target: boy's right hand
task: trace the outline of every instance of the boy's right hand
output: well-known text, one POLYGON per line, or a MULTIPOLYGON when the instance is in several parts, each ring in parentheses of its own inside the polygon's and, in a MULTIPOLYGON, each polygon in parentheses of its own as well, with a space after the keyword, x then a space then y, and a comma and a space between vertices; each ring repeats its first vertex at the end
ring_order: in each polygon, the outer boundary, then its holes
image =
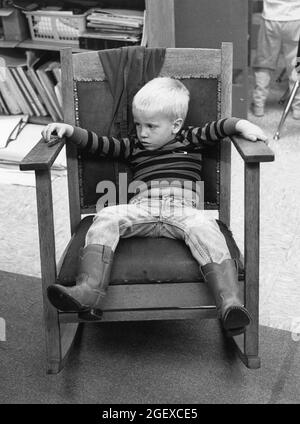
POLYGON ((60 139, 64 137, 71 137, 74 131, 74 129, 71 125, 63 123, 54 123, 56 122, 48 124, 48 125, 43 129, 41 133, 46 143, 48 143, 52 141, 54 136, 58 137, 60 139))

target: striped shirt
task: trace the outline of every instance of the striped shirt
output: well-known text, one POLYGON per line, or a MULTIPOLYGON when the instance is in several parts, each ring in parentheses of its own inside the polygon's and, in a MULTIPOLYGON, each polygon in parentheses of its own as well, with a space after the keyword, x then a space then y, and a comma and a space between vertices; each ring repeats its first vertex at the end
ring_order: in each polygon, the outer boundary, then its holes
POLYGON ((101 157, 115 158, 128 161, 131 165, 133 176, 132 182, 142 182, 144 187, 151 188, 156 186, 161 187, 165 184, 183 187, 185 181, 191 181, 193 184, 201 180, 202 157, 201 150, 206 147, 215 145, 218 140, 230 135, 236 134, 236 124, 239 118, 227 118, 216 121, 213 121, 206 124, 202 127, 189 127, 181 129, 174 139, 158 149, 149 151, 140 142, 136 136, 125 138, 118 138, 103 136, 99 136, 95 133, 78 127, 74 127, 74 131, 70 139, 78 148, 85 150, 101 157))

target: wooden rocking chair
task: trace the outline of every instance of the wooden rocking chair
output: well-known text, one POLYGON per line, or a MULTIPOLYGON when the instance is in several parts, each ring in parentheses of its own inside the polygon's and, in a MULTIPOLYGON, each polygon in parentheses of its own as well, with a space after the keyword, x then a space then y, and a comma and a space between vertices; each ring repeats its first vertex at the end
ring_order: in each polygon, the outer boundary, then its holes
MULTIPOLYGON (((64 144, 63 140, 51 148, 41 139, 19 166, 21 170, 34 170, 36 175, 36 185, 42 280, 47 353, 47 373, 57 373, 62 369, 73 342, 80 321, 77 314, 59 312, 49 303, 46 292, 48 286, 56 282, 67 285, 74 285, 77 271, 79 250, 84 244, 85 235, 92 221, 92 215, 85 216, 82 220, 82 215, 93 214, 99 194, 96 190, 97 183, 102 180, 109 180, 117 184, 119 172, 127 172, 130 183, 130 169, 127 164, 97 158, 77 150, 70 143, 66 145, 70 215, 70 222, 72 237, 60 261, 56 264, 51 181, 51 167, 64 144)), ((179 319, 194 318, 217 318, 215 304, 204 283, 197 264, 183 241, 163 238, 130 238, 121 240, 116 251, 110 284, 106 298, 102 322, 113 321, 179 319)), ((238 260, 240 286, 244 293, 244 303, 254 319, 243 335, 237 336, 235 342, 243 362, 250 368, 260 367, 258 332, 259 284, 259 174, 260 162, 274 161, 273 152, 262 142, 253 143, 237 137, 219 142, 219 147, 208 148, 203 156, 203 179, 205 183, 205 208, 219 211, 219 225, 224 234, 232 257, 238 260), (230 203, 231 141, 235 146, 245 162, 245 243, 243 255, 239 252, 230 232, 230 203)), ((201 125, 208 121, 231 116, 232 81, 232 43, 223 43, 221 49, 190 49, 166 48, 164 63, 159 75, 179 78, 191 91, 190 108, 187 119, 187 125, 201 125)), ((61 52, 63 82, 64 122, 92 130, 101 135, 107 134, 112 106, 112 97, 96 50, 73 54, 68 48, 61 52)))

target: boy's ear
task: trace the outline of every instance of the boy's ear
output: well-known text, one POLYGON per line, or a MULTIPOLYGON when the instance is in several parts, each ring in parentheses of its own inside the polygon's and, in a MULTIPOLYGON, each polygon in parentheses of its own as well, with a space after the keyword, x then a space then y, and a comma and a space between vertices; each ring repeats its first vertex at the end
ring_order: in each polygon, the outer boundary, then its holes
POLYGON ((181 118, 177 118, 173 123, 173 134, 177 134, 181 128, 183 124, 183 119, 181 118))

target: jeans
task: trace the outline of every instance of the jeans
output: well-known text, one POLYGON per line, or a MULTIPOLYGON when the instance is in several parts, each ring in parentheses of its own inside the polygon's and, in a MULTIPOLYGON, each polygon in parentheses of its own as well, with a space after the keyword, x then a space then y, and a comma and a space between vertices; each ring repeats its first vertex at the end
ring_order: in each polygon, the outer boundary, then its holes
POLYGON ((158 196, 150 199, 143 197, 135 196, 131 203, 105 207, 96 213, 93 223, 86 234, 86 245, 91 244, 99 244, 109 246, 114 252, 121 236, 122 238, 137 237, 164 237, 183 240, 190 249, 191 253, 201 267, 211 262, 221 263, 223 260, 231 258, 225 239, 216 222, 213 218, 207 216, 204 210, 196 209, 195 202, 174 196, 158 196))

